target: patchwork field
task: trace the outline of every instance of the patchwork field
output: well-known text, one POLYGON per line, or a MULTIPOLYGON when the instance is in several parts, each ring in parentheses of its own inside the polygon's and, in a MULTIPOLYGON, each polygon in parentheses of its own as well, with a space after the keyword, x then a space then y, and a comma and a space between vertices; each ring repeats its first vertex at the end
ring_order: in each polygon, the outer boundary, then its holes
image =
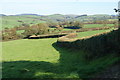
MULTIPOLYGON (((4 16, 0 17, 1 20, 2 18, 2 26, 3 30, 5 28, 12 28, 18 26, 22 26, 20 25, 26 24, 33 25, 34 24, 43 23, 49 21, 53 23, 54 24, 57 20, 61 21, 65 19, 65 16, 65 15, 54 14, 54 15, 43 16, 41 15, 42 16, 38 15, 40 16, 34 15, 14 15, 4 16)), ((91 16, 83 17, 85 16, 76 18, 71 15, 67 15, 66 16, 67 18, 69 16, 71 22, 72 21, 74 17, 74 20, 83 21, 84 21, 85 18, 86 21, 90 21, 95 17, 102 19, 100 20, 105 19, 101 17, 106 16, 108 16, 108 19, 105 20, 110 21, 117 21, 117 19, 109 19, 110 16, 108 15, 103 15, 99 16, 101 15, 98 15, 94 16, 96 15, 91 16)), ((87 24, 83 27, 86 28, 101 27, 105 24, 87 24)), ((113 26, 113 24, 107 24, 107 26, 113 26)))
MULTIPOLYGON (((2 43, 2 53, 3 51, 2 58, 3 63, 2 66, 2 77, 5 78, 55 78, 91 78, 95 76, 103 70, 110 66, 118 60, 118 58, 114 56, 116 55, 114 54, 106 55, 104 56, 90 61, 86 59, 85 55, 90 53, 74 48, 75 49, 65 48, 56 45, 57 39, 58 38, 30 39, 23 39, 27 36, 32 35, 38 35, 38 30, 36 29, 43 30, 43 35, 45 31, 45 30, 41 26, 40 24, 38 26, 38 23, 42 23, 48 22, 49 24, 48 28, 50 29, 47 31, 50 33, 67 32, 76 30, 71 28, 76 26, 74 22, 74 26, 70 21, 76 20, 81 21, 90 21, 94 20, 94 16, 81 16, 63 15, 56 14, 52 15, 44 16, 38 15, 40 16, 34 15, 24 15, 4 16, 2 18, 2 29, 6 28, 6 32, 3 38, 3 39, 7 39, 3 41, 5 42, 1 42, 0 43, 2 43), (25 29, 21 29, 15 30, 17 29, 8 30, 7 32, 7 28, 12 28, 15 27, 20 26, 22 25, 29 25, 28 30, 28 34, 23 34, 25 31, 25 29), (69 27, 62 29, 64 27, 53 28, 49 28, 50 27, 60 22, 65 25, 64 21, 68 20, 69 23, 65 26, 69 27), (33 24, 37 24, 34 28, 30 28, 31 24, 32 26, 33 24), (30 30, 31 32, 30 34, 29 32, 30 30), (33 32, 36 31, 35 33, 33 32), (19 40, 14 40, 17 39, 19 40)), ((102 30, 79 32, 77 34, 77 38, 80 38, 94 35, 100 33, 107 32, 112 30, 115 28, 109 28, 111 29, 102 30)), ((107 25, 100 23, 102 24, 83 24, 82 28, 91 28, 110 27, 115 27, 115 24, 105 24, 107 25)), ((114 19, 109 19, 110 16, 108 14, 108 18, 105 19, 111 21, 113 20, 114 22, 114 19)), ((104 20, 104 18, 102 17, 96 17, 101 20, 104 20)), ((80 24, 78 25, 80 29, 80 24)), ((59 26, 61 26, 60 23, 59 26)))
POLYGON ((30 25, 39 23, 46 22, 39 19, 41 17, 35 16, 25 15, 27 16, 5 16, 1 17, 2 19, 2 26, 3 30, 5 28, 11 28, 22 25, 23 24, 29 24, 30 25))

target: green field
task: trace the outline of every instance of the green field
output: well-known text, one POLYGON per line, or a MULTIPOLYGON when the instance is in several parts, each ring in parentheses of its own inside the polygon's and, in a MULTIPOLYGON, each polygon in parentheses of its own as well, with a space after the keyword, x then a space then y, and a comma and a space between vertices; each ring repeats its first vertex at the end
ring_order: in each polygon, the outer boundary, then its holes
POLYGON ((18 30, 17 33, 20 34, 26 31, 24 30, 18 30))
MULTIPOLYGON (((3 52, 3 74, 3 78, 79 78, 92 77, 95 72, 96 75, 96 73, 115 62, 116 60, 117 62, 117 58, 116 58, 112 55, 105 56, 101 58, 99 58, 93 61, 86 61, 84 57, 85 52, 84 52, 81 50, 75 50, 67 49, 60 47, 56 46, 55 42, 57 41, 57 38, 50 38, 48 39, 25 39, 10 41, 6 42, 2 42, 3 52)), ((88 33, 82 33, 82 35, 87 36, 88 36, 87 34, 89 34, 93 35, 94 32, 91 34, 91 32, 86 32, 88 33)))
MULTIPOLYGON (((57 15, 53 14, 55 15, 50 15, 46 16, 42 17, 44 16, 29 15, 17 15, 9 16, 11 15, 7 16, 4 16, 0 17, 1 20, 2 18, 2 26, 3 30, 5 28, 11 28, 22 25, 23 24, 27 24, 31 25, 45 22, 49 21, 54 22, 56 22, 57 19, 64 20, 64 15, 58 15, 60 14, 57 15), (21 21, 23 22, 20 22, 21 21)), ((93 19, 94 17, 99 18, 103 16, 104 15, 92 15, 94 16, 80 17, 74 20, 82 21, 85 20, 89 21, 93 19)), ((84 28, 90 28, 99 27, 103 27, 103 24, 86 24, 85 23, 84 28)), ((106 19, 109 21, 117 21, 117 19, 106 19)), ((70 21, 73 20, 73 16, 72 15, 70 16, 69 14, 70 20, 70 21)), ((109 24, 106 26, 113 26, 113 24, 109 24)), ((105 15, 108 16, 110 15, 105 15)))
POLYGON ((56 52, 52 46, 51 46, 54 41, 55 43, 56 39, 46 39, 34 40, 30 40, 24 39, 26 40, 18 40, 6 42, 3 42, 3 53, 7 53, 5 54, 3 54, 3 60, 8 61, 14 58, 14 60, 29 60, 33 61, 34 59, 35 61, 44 60, 42 61, 46 60, 47 57, 45 59, 45 56, 48 56, 48 57, 49 58, 50 58, 49 55, 50 57, 51 55, 51 60, 47 59, 49 60, 48 61, 52 62, 50 61, 54 61, 56 60, 55 57, 57 58, 57 56, 54 56, 56 52), (45 54, 43 53, 47 53, 48 52, 52 54, 45 54), (48 50, 46 52, 46 49, 48 49, 50 48, 49 52, 48 50), (27 57, 27 56, 31 56, 32 57, 27 57), (45 44, 40 44, 43 43, 45 44), (38 55, 41 54, 43 55, 38 55), (42 47, 42 51, 41 49, 42 47), (16 54, 13 54, 14 53, 16 54), (15 56, 17 57, 14 57, 15 56))
POLYGON ((103 30, 99 30, 91 31, 81 32, 77 33, 77 38, 80 38, 90 36, 96 34, 106 32, 111 31, 115 28, 110 28, 112 29, 103 30))
MULTIPOLYGON (((92 28, 101 27, 105 27, 104 24, 85 24, 83 28, 92 28)), ((106 26, 110 27, 115 25, 113 24, 107 24, 106 26)))
POLYGON ((5 28, 11 28, 22 25, 23 24, 30 24, 30 25, 44 22, 46 21, 42 21, 41 22, 40 17, 35 16, 31 16, 25 15, 27 16, 5 16, 1 17, 2 19, 2 26, 3 30, 5 28), (18 21, 22 21, 23 22, 18 22, 18 21))

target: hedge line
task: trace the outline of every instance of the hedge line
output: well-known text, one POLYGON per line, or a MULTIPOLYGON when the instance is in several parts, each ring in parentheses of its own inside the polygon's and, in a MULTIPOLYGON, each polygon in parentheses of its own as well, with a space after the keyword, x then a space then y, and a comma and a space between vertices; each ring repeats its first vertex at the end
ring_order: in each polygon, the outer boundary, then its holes
POLYGON ((73 42, 66 41, 66 42, 57 41, 57 45, 63 47, 65 47, 73 49, 79 49, 79 50, 81 49, 85 51, 89 51, 89 54, 86 55, 87 58, 93 58, 102 56, 112 53, 114 53, 118 56, 120 52, 120 28, 117 30, 113 30, 112 32, 104 34, 102 34, 98 36, 94 36, 90 38, 86 39, 77 40, 73 42))

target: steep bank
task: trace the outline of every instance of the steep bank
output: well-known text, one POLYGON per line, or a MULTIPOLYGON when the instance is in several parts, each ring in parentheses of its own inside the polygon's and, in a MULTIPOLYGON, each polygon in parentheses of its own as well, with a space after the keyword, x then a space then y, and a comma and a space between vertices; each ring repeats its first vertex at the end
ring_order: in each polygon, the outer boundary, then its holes
MULTIPOLYGON (((111 32, 98 35, 91 37, 81 39, 72 41, 69 38, 67 41, 63 40, 59 40, 61 39, 59 38, 56 44, 60 47, 68 48, 74 50, 84 50, 84 52, 88 52, 85 55, 85 59, 89 61, 95 61, 96 59, 100 59, 105 56, 112 55, 118 59, 118 60, 113 63, 110 63, 109 66, 104 67, 104 69, 94 73, 90 73, 94 75, 93 78, 106 78, 111 79, 120 78, 120 74, 119 70, 120 72, 119 66, 120 68, 120 27, 119 29, 111 31, 111 32)), ((98 64, 101 65, 101 64, 98 60, 98 64)), ((110 59, 108 62, 109 64, 110 59)), ((104 65, 106 65, 105 63, 104 65)))
POLYGON ((112 53, 116 54, 116 56, 119 56, 120 50, 120 29, 116 29, 118 30, 114 30, 108 33, 102 34, 88 38, 79 39, 71 42, 72 41, 62 41, 58 40, 57 43, 58 46, 63 47, 67 47, 73 49, 81 49, 85 51, 90 52, 90 54, 86 54, 88 58, 94 57, 93 58, 106 55, 112 53))

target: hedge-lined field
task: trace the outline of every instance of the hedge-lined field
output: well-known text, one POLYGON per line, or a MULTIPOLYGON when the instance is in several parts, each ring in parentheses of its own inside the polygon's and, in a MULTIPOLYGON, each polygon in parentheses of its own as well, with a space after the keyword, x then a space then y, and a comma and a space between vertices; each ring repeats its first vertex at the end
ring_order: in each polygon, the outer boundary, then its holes
MULTIPOLYGON (((31 25, 41 23, 48 22, 50 20, 54 23, 56 23, 56 19, 59 18, 61 20, 65 18, 61 15, 62 16, 58 15, 60 16, 52 15, 54 16, 49 15, 46 17, 41 16, 29 15, 21 15, 17 16, 19 15, 15 15, 13 16, 2 16, 0 19, 2 18, 2 26, 3 30, 5 28, 11 28, 23 25, 24 24, 25 24, 29 25, 27 24, 31 25), (62 17, 64 18, 61 18, 62 17)), ((86 24, 85 23, 84 28, 91 28, 98 27, 102 27, 105 25, 103 24, 86 24)), ((107 21, 114 21, 112 22, 116 21, 118 20, 112 19, 109 20, 108 18, 107 21)), ((108 24, 105 26, 112 26, 115 24, 108 24)), ((78 20, 81 21, 81 20, 82 19, 78 20)))
MULTIPOLYGON (((104 24, 85 24, 83 28, 92 28, 101 27, 105 27, 104 24)), ((106 26, 110 26, 110 27, 115 25, 113 24, 106 24, 106 26)))
MULTIPOLYGON (((62 33, 69 32, 67 33, 72 33, 71 36, 67 35, 67 38, 72 37, 70 36, 74 37, 74 35, 78 34, 78 37, 74 39, 83 37, 90 36, 100 33, 106 32, 111 30, 114 29, 110 27, 117 27, 117 25, 113 22, 117 22, 115 21, 107 23, 109 24, 99 21, 95 23, 97 24, 93 24, 92 19, 93 21, 92 16, 88 16, 88 18, 86 17, 87 21, 91 20, 91 22, 89 23, 79 22, 85 20, 81 18, 77 16, 78 18, 78 22, 71 16, 63 15, 55 14, 57 15, 41 16, 29 15, 3 16, 2 19, 2 26, 3 32, 5 32, 2 36, 4 41, 6 41, 7 42, 0 42, 1 43, 2 43, 2 52, 3 50, 2 59, 2 63, 3 61, 2 68, 2 77, 5 78, 45 78, 81 78, 79 79, 86 78, 91 78, 95 76, 98 73, 102 71, 113 64, 118 61, 115 50, 119 52, 120 47, 115 47, 119 45, 120 45, 120 42, 118 42, 119 38, 115 38, 113 37, 118 37, 120 35, 113 36, 111 36, 118 32, 116 31, 112 31, 115 32, 109 35, 110 36, 103 35, 83 40, 77 40, 74 42, 66 42, 68 43, 57 42, 57 38, 37 39, 25 39, 23 38, 27 38, 32 35, 37 36, 43 34, 47 35, 52 33, 56 34, 61 32, 62 33), (69 17, 68 22, 67 21, 67 17, 69 17), (107 41, 108 40, 111 42, 107 43, 107 41), (82 31, 88 31, 86 32, 80 32, 82 31), (96 30, 97 31, 92 31, 92 30, 96 30), (96 56, 100 56, 101 57, 96 57, 96 56), (51 27, 56 27, 56 30, 55 28, 51 27), (7 28, 12 28, 10 29, 7 28), (15 39, 20 39, 18 40, 15 39), (13 40, 11 41, 8 40, 13 40)), ((99 19, 104 21, 104 18, 95 16, 99 19)), ((109 19, 110 15, 109 17, 105 19, 109 19)))
MULTIPOLYGON (((59 47, 54 43, 58 40, 56 38, 53 38, 49 39, 31 39, 33 40, 25 39, 17 40, 5 42, 3 42, 3 75, 2 73, 3 78, 82 78, 91 77, 95 74, 99 72, 106 67, 114 63, 117 59, 117 58, 112 55, 108 55, 104 57, 96 59, 97 60, 91 61, 87 61, 84 56, 85 54, 86 53, 81 50, 75 50, 59 47)), ((87 54, 89 54, 88 52, 87 54)))
POLYGON ((54 41, 55 43, 56 39, 42 39, 34 40, 24 39, 20 39, 22 40, 17 40, 5 42, 3 42, 3 61, 11 61, 11 59, 14 59, 15 61, 24 60, 29 60, 33 61, 33 60, 37 61, 42 60, 44 61, 46 58, 48 58, 49 63, 50 62, 53 61, 53 63, 55 58, 55 61, 58 57, 56 54, 56 52, 52 46, 51 46, 54 41), (49 61, 49 59, 51 55, 51 59, 49 61), (49 56, 47 57, 45 56, 49 56), (49 54, 50 53, 52 54, 49 54), (57 56, 54 56, 55 55, 57 56))
POLYGON ((68 41, 67 42, 65 41, 60 41, 58 40, 57 42, 58 46, 63 47, 74 49, 83 49, 83 50, 91 53, 87 54, 86 53, 86 57, 90 59, 98 58, 99 57, 112 54, 116 54, 116 56, 120 56, 119 55, 120 50, 119 52, 120 48, 120 45, 119 47, 120 43, 119 41, 120 39, 120 29, 116 30, 114 30, 108 33, 101 34, 96 36, 93 36, 89 38, 85 38, 76 40, 72 42, 68 41))
POLYGON ((110 28, 112 29, 102 30, 90 31, 81 32, 77 33, 77 38, 80 38, 89 36, 94 35, 100 33, 107 32, 113 30, 115 28, 110 28))

